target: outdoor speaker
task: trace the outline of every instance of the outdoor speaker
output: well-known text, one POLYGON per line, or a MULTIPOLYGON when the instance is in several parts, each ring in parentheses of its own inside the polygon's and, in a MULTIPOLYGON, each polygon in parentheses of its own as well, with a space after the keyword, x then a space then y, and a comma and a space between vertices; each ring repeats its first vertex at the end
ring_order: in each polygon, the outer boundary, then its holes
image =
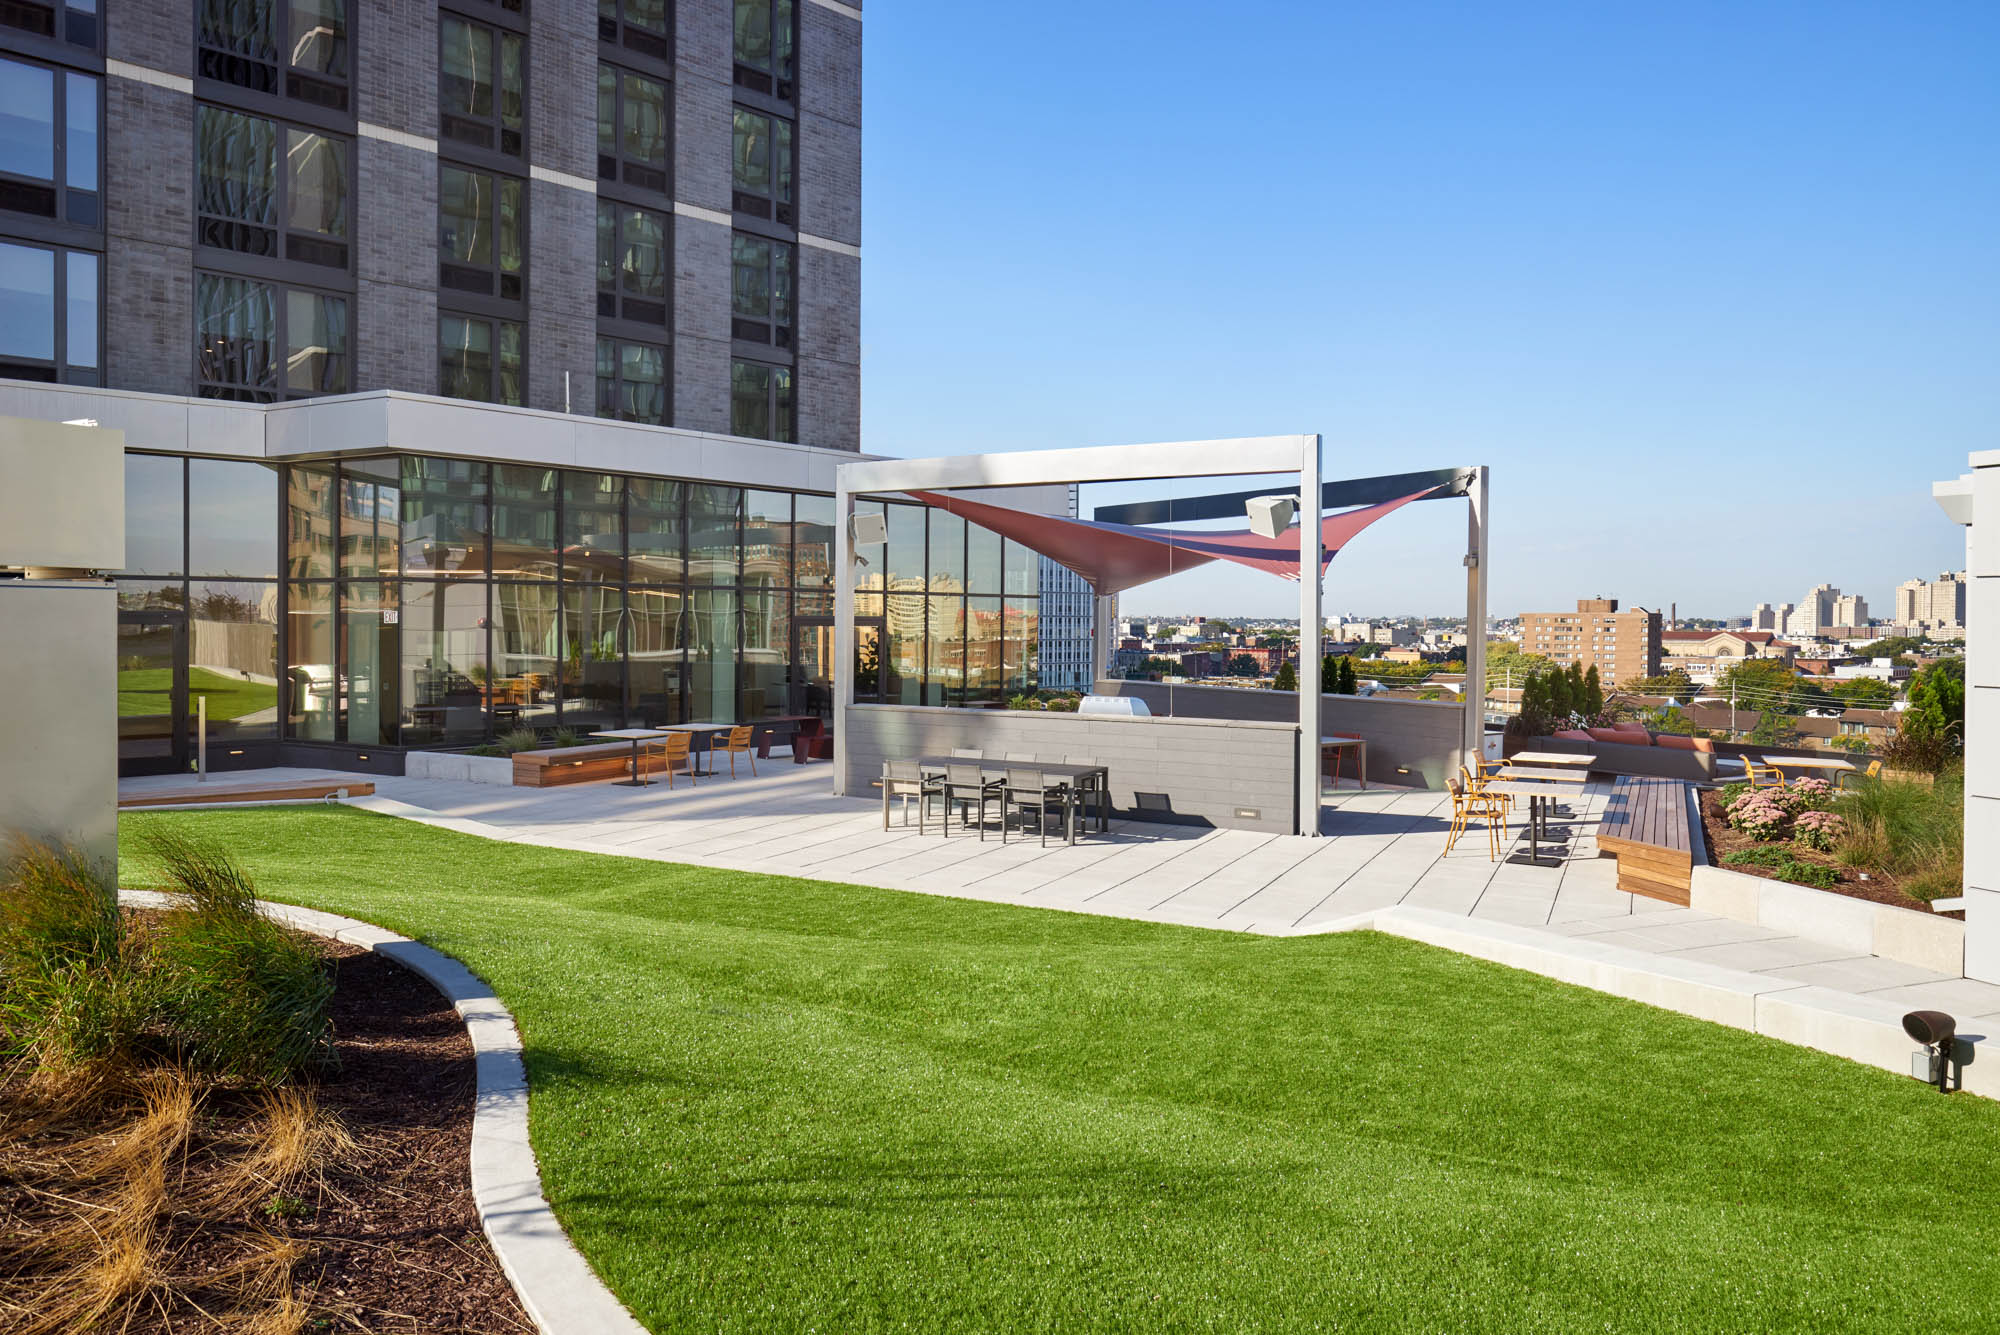
POLYGON ((885 516, 878 513, 862 513, 851 516, 849 523, 850 540, 857 545, 876 545, 886 541, 887 529, 885 516))
POLYGON ((1288 496, 1263 496, 1254 498, 1245 503, 1252 533, 1271 540, 1279 537, 1291 524, 1298 508, 1297 498, 1288 496))

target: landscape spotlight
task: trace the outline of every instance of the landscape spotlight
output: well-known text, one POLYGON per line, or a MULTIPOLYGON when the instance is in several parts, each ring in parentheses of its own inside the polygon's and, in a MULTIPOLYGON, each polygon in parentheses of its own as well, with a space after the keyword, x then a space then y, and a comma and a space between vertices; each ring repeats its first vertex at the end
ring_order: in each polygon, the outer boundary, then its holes
POLYGON ((1948 1092, 1949 1076, 1956 1036, 1954 1018, 1947 1013, 1933 1010, 1920 1010, 1906 1013, 1902 1022, 1907 1035, 1929 1051, 1928 1078, 1943 1092, 1948 1092))
POLYGON ((1245 506, 1252 532, 1267 539, 1276 539, 1290 526, 1299 507, 1296 496, 1258 496, 1249 500, 1245 506))

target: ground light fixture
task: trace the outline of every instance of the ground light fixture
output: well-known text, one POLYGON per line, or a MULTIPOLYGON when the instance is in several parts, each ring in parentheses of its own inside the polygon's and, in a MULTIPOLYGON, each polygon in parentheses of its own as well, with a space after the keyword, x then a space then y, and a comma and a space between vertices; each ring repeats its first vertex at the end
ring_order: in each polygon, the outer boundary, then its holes
POLYGON ((1255 496, 1247 501, 1245 507, 1252 532, 1267 539, 1276 539, 1290 526, 1298 510, 1298 497, 1284 495, 1255 496))
POLYGON ((1934 1010, 1917 1010, 1905 1014, 1901 1023, 1909 1037, 1925 1047, 1926 1053, 1913 1054, 1912 1074, 1936 1084, 1940 1092, 1948 1092, 1956 1038, 1956 1021, 1950 1014, 1934 1010))

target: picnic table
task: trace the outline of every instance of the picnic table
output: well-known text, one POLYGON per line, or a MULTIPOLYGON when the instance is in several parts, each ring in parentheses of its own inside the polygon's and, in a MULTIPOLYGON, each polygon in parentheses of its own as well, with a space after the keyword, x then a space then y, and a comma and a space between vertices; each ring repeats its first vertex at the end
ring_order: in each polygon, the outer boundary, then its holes
POLYGON ((1526 764, 1540 766, 1571 766, 1586 769, 1597 760, 1595 756, 1564 752, 1534 752, 1522 751, 1510 758, 1513 764, 1526 764))
MULTIPOLYGON (((929 773, 941 772, 955 766, 978 766, 983 774, 1003 774, 1010 769, 1029 770, 1068 779, 1078 792, 1091 798, 1096 809, 1099 833, 1108 831, 1108 767, 1102 765, 1031 761, 1010 761, 986 757, 965 757, 925 755, 917 758, 916 763, 922 771, 929 773)), ((1073 823, 1069 841, 1074 842, 1073 823)))

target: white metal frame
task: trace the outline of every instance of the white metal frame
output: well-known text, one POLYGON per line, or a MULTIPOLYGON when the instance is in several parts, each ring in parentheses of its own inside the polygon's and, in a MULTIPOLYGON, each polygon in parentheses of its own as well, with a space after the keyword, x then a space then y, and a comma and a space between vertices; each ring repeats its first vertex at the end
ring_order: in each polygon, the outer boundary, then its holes
MULTIPOLYGON (((866 460, 843 464, 836 471, 834 708, 836 738, 849 736, 847 711, 854 705, 855 599, 856 567, 850 525, 856 496, 903 492, 1289 473, 1298 474, 1302 501, 1299 530, 1299 742, 1296 759, 1297 829, 1308 837, 1319 837, 1323 555, 1319 505, 1322 479, 1322 437, 1311 434, 913 459, 866 460)), ((1465 746, 1469 758, 1479 755, 1483 740, 1484 691, 1471 686, 1483 681, 1486 565, 1486 471, 1482 466, 1469 493, 1472 504, 1466 565, 1468 630, 1465 746)), ((1112 597, 1095 598, 1093 676, 1103 669, 1110 644, 1112 597)), ((846 794, 845 765, 834 765, 834 794, 846 794)))

